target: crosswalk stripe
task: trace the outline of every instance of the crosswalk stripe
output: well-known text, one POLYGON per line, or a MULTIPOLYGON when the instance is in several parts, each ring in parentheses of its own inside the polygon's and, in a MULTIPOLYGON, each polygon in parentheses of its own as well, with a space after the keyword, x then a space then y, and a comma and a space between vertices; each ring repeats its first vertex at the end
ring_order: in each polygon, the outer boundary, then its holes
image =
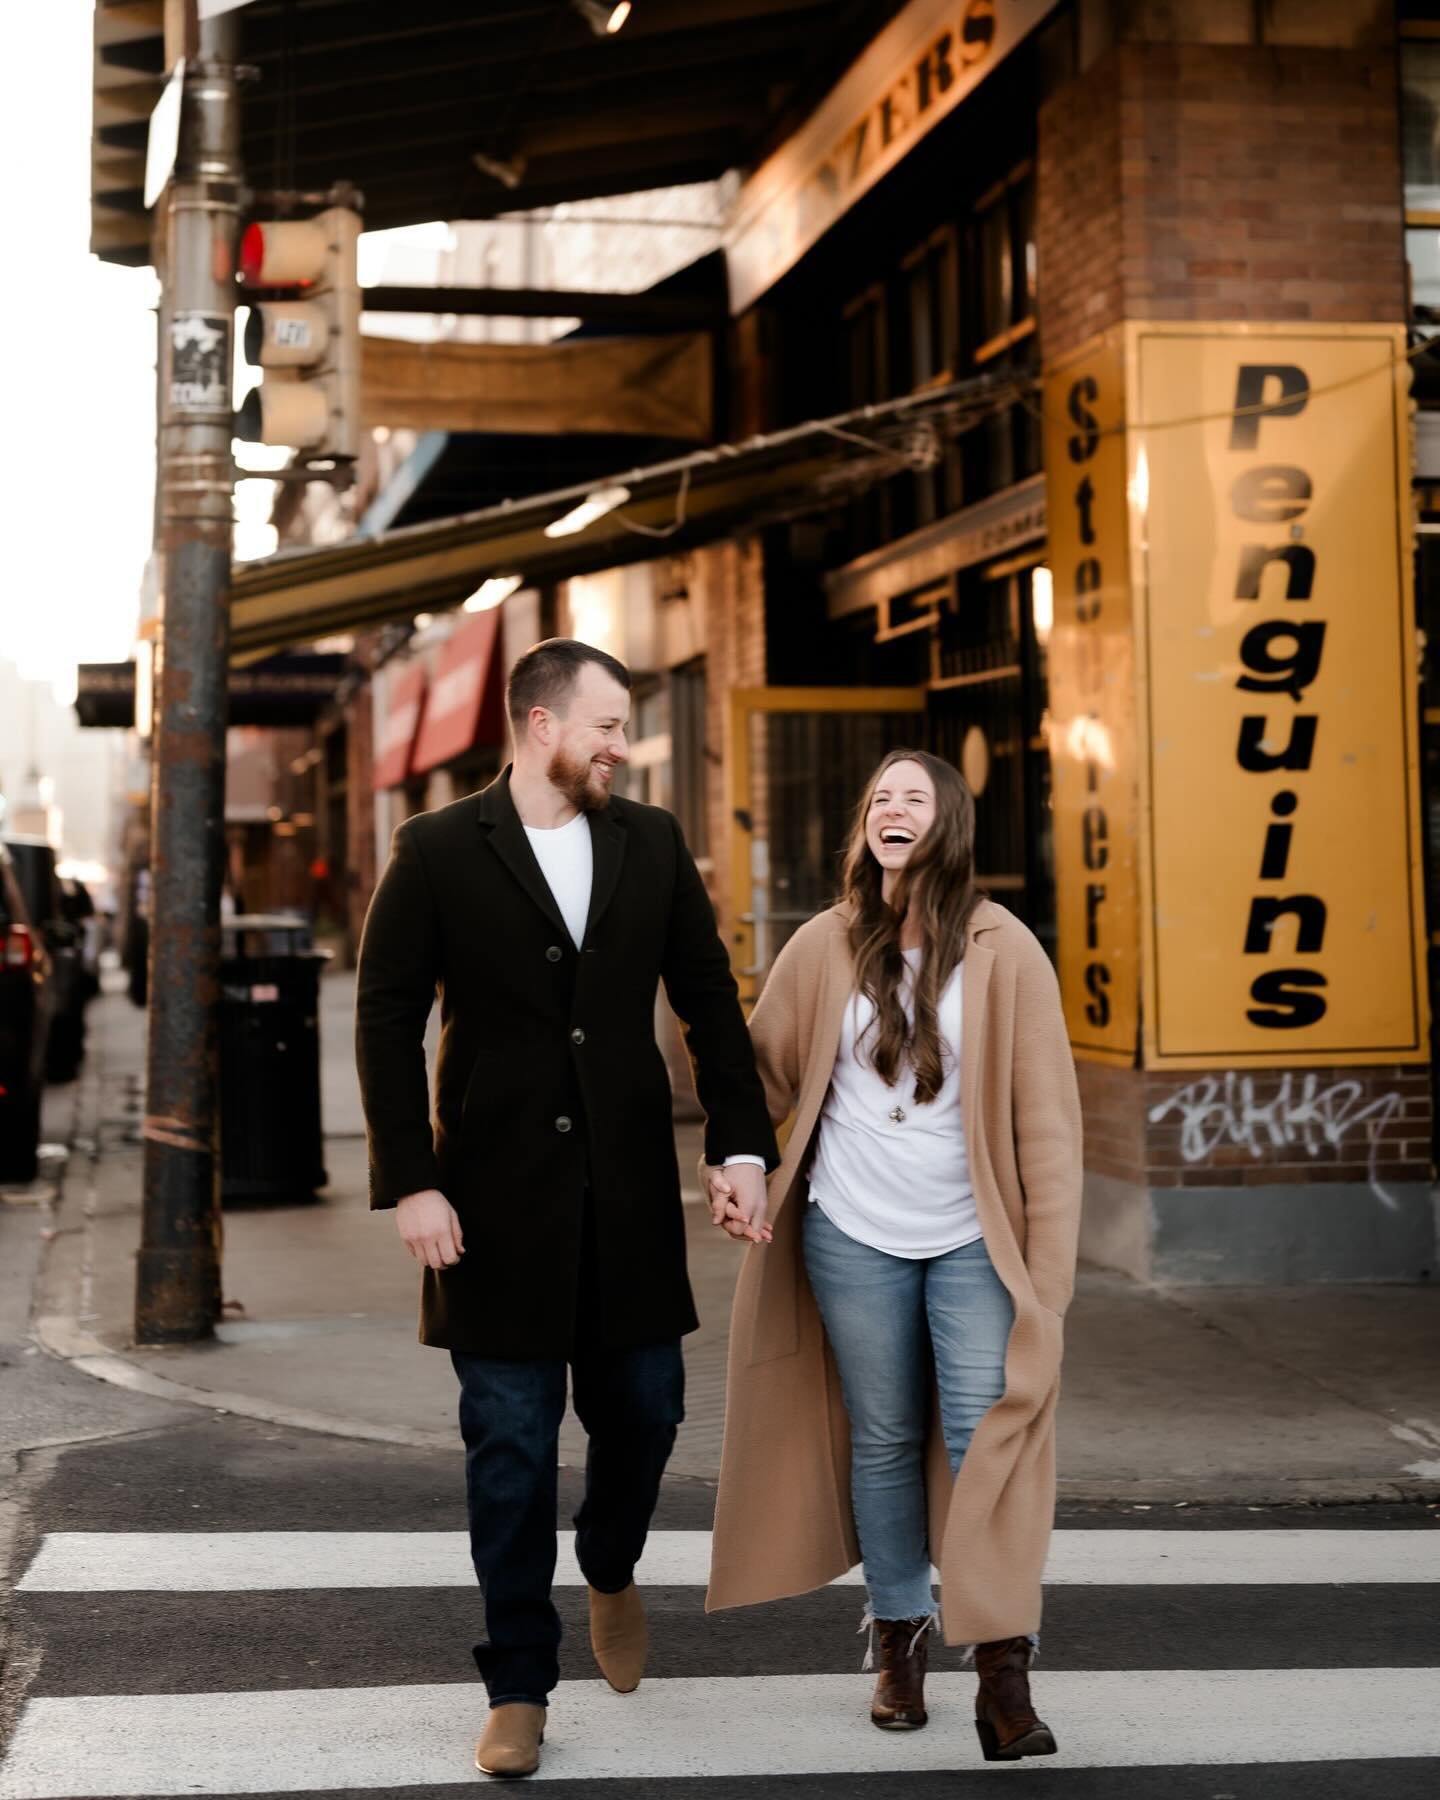
MULTIPOLYGON (((466 1778, 481 1709, 473 1684, 432 1686, 35 1700, 25 1709, 0 1779, 0 1800, 58 1800, 62 1796, 223 1794, 332 1789, 394 1789, 455 1782, 466 1778)), ((931 1682, 932 1728, 907 1738, 875 1733, 865 1714, 869 1682, 852 1674, 783 1678, 700 1678, 648 1681, 635 1696, 616 1697, 598 1681, 564 1683, 554 1697, 541 1776, 554 1780, 848 1773, 982 1767, 969 1716, 974 1677, 940 1675, 931 1682)), ((1276 1671, 1049 1672, 1037 1697, 1061 1740, 1064 1768, 1425 1757, 1440 1754, 1440 1671, 1407 1669, 1276 1671)))
MULTIPOLYGON (((471 1586, 473 1579, 464 1532, 285 1532, 213 1533, 58 1533, 47 1535, 18 1586, 28 1592, 179 1592, 471 1586)), ((1289 1529, 1242 1531, 1124 1528, 1056 1531, 1045 1576, 1050 1585, 1173 1585, 1422 1583, 1440 1581, 1440 1531, 1289 1529)), ((710 1535, 707 1531, 652 1531, 639 1574, 650 1586, 696 1586, 708 1581, 710 1535)), ((562 1532, 556 1584, 581 1585, 570 1532, 562 1532)), ((854 1569, 841 1582, 857 1586, 861 1575, 854 1569)))

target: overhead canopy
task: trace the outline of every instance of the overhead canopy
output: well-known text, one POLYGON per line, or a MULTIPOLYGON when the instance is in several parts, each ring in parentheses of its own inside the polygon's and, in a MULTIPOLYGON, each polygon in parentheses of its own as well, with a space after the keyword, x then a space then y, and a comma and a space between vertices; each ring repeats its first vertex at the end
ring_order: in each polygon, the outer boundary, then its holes
POLYGON ((591 484, 506 502, 456 518, 389 531, 326 548, 289 551, 237 568, 232 587, 232 651, 244 660, 330 635, 460 605, 487 577, 514 574, 531 583, 552 581, 712 541, 739 529, 829 509, 874 480, 938 454, 939 440, 959 433, 1017 398, 1016 383, 1008 377, 985 376, 732 445, 726 444, 608 478, 629 490, 629 499, 572 536, 549 537, 544 530, 587 498, 591 484))
MULTIPOLYGON (((807 112, 896 10, 899 0, 643 0, 616 35, 598 38, 569 0, 323 0, 253 0, 237 12, 241 62, 256 73, 241 89, 242 157, 252 188, 315 191, 346 180, 362 189, 369 228, 469 218, 705 180, 759 160, 793 120, 807 112)), ((149 222, 142 203, 148 124, 164 75, 163 0, 95 0, 92 249, 107 261, 149 262, 149 222)))
POLYGON ((366 424, 466 432, 565 433, 625 433, 694 442, 713 438, 713 375, 711 337, 703 332, 656 337, 581 338, 550 344, 511 344, 366 338, 362 347, 363 416, 366 424))
MULTIPOLYGON (((336 654, 289 654, 243 668, 232 668, 229 675, 227 723, 236 726, 301 726, 313 723, 333 698, 346 672, 347 658, 336 654)), ((132 661, 117 663, 80 663, 74 708, 81 726, 131 729, 136 719, 136 664, 132 661)))

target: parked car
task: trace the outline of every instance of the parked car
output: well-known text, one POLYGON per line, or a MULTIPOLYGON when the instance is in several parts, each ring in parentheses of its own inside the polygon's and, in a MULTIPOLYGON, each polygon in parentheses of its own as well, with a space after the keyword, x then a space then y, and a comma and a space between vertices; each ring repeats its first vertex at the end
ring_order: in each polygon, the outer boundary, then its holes
POLYGON ((55 996, 45 1053, 45 1080, 56 1083, 73 1080, 83 1060, 85 1036, 85 1010, 90 996, 85 979, 83 933, 67 916, 65 897, 57 870, 57 855, 52 845, 42 838, 10 836, 3 839, 24 897, 32 930, 38 930, 53 969, 55 996))
POLYGON ((0 1182, 29 1182, 36 1175, 45 1059, 55 1000, 54 968, 43 938, 34 925, 9 851, 0 841, 0 1182))
POLYGON ((62 875, 59 882, 63 917, 76 929, 82 974, 81 981, 86 1001, 95 998, 100 990, 100 957, 103 946, 104 922, 86 885, 76 877, 62 875))

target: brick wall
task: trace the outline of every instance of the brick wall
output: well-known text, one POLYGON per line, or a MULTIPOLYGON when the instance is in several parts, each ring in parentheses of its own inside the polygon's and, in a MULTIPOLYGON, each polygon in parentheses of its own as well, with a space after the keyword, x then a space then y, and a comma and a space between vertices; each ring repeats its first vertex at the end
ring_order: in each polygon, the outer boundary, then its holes
POLYGON ((1038 224, 1041 336, 1047 362, 1055 360, 1121 318, 1398 321, 1406 314, 1397 81, 1392 51, 1222 45, 1127 44, 1118 47, 1048 100, 1039 115, 1038 224))
POLYGON ((1249 1186, 1327 1182, 1424 1182, 1430 1175, 1431 1096, 1429 1071, 1423 1067, 1399 1066, 1230 1071, 1144 1072, 1085 1063, 1079 1069, 1086 1138, 1086 1167, 1097 1173, 1154 1188, 1249 1186))
POLYGON ((707 767, 707 815, 711 867, 710 890, 728 942, 735 910, 730 889, 730 822, 725 809, 723 757, 729 691, 733 688, 764 685, 766 674, 763 548, 757 538, 723 543, 696 551, 690 559, 689 592, 698 600, 706 650, 706 725, 707 767))

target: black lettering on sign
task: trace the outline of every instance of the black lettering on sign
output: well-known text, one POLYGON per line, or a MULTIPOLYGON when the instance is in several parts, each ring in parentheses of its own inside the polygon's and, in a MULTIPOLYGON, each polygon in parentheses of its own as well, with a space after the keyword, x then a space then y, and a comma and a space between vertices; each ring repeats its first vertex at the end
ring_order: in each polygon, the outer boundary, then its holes
MULTIPOLYGON (((1235 681, 1240 691, 1289 696, 1297 705, 1320 672, 1326 629, 1323 619, 1295 624, 1284 618, 1270 618, 1247 629, 1239 647, 1245 671, 1235 681)), ((1294 364, 1243 364, 1238 368, 1229 449, 1252 452, 1259 446, 1261 422, 1297 417, 1309 403, 1310 383, 1305 371, 1294 364)), ((1318 971, 1292 968, 1266 971, 1252 981, 1247 1021, 1262 1029, 1291 1030, 1315 1024, 1327 1013, 1326 977, 1318 971)), ((1313 496, 1312 478, 1302 467, 1268 463, 1243 471, 1233 481, 1230 494, 1233 516, 1253 523, 1276 524, 1295 520, 1308 510, 1313 496)), ((1323 948, 1328 914, 1325 901, 1316 894, 1260 895, 1251 898, 1243 945, 1245 955, 1274 954, 1277 923, 1290 916, 1296 921, 1296 954, 1319 954, 1323 948)), ((1259 775, 1311 769, 1318 728, 1318 715, 1295 716, 1290 722, 1288 741, 1280 748, 1264 715, 1247 715, 1241 719, 1236 755, 1239 768, 1259 775)), ((1285 567, 1284 602, 1310 602, 1315 586, 1318 556, 1310 545, 1294 542, 1282 545, 1246 544, 1241 549, 1235 585, 1236 600, 1259 602, 1266 569, 1277 562, 1285 567)), ((1260 881, 1283 881, 1288 873, 1301 793, 1288 787, 1272 795, 1259 863, 1260 881)))
POLYGON ((1082 544, 1088 547, 1096 542, 1093 518, 1093 504, 1095 492, 1092 480, 1087 472, 1076 491, 1075 498, 1079 519, 1079 533, 1082 544))
POLYGON ((1293 365, 1263 365, 1241 365, 1238 371, 1235 398, 1236 415, 1232 420, 1229 447, 1231 451, 1252 450, 1256 447, 1262 418, 1294 417, 1308 404, 1309 384, 1305 371, 1293 365), (1278 384, 1280 394, 1274 395, 1272 384, 1278 384))
POLYGON ((1261 581, 1265 568, 1273 562, 1282 562, 1288 567, 1284 597, 1288 600, 1309 600, 1312 592, 1316 565, 1315 551, 1304 545, 1269 546, 1253 545, 1242 548, 1236 587, 1236 599, 1255 600, 1259 598, 1261 581))
POLYGON ((1109 968, 1102 963, 1092 962, 1085 968, 1084 981, 1086 991, 1091 997, 1085 1008, 1086 1019, 1093 1028, 1102 1029, 1110 1023, 1111 1008, 1108 990, 1111 978, 1109 968))
POLYGON ((1097 805, 1090 805, 1085 811, 1082 824, 1084 866, 1089 870, 1097 872, 1106 868, 1108 861, 1108 823, 1104 811, 1097 805))
POLYGON ((1243 690, 1268 694, 1287 693, 1298 703, 1305 688, 1313 683, 1319 672, 1326 626, 1323 621, 1294 624, 1282 619, 1256 625, 1247 632, 1241 644, 1241 660, 1254 674, 1239 677, 1236 685, 1243 690), (1293 650, 1277 652, 1274 646, 1288 642, 1293 643, 1293 650))
POLYGON ((989 53, 995 34, 996 28, 994 0, 971 0, 965 11, 960 30, 962 62, 968 66, 978 63, 989 53))
MULTIPOLYGON (((1288 823, 1274 823, 1267 828, 1260 872, 1261 880, 1280 880, 1286 876, 1294 827, 1288 823)), ((1288 820, 1298 805, 1298 795, 1289 789, 1274 795, 1271 802, 1271 811, 1277 820, 1288 820)))
POLYGON ((866 142, 868 135, 869 115, 860 121, 853 134, 853 149, 849 177, 851 181, 857 180, 864 166, 866 142))
POLYGON ((1298 467, 1279 465, 1264 465, 1248 471, 1237 478, 1231 489, 1232 507, 1237 518, 1256 523, 1280 523, 1298 518, 1308 507, 1312 496, 1311 478, 1298 467))
POLYGON ((1244 949, 1246 954, 1264 954, 1271 951, 1274 928, 1282 917, 1293 916, 1297 921, 1296 954, 1318 954, 1323 947, 1327 913, 1325 902, 1316 895, 1293 895, 1285 897, 1257 896, 1252 899, 1244 949))
POLYGON ((1086 948, 1093 951, 1099 947, 1099 912, 1106 898, 1106 890, 1103 884, 1092 882, 1086 885, 1086 948))
POLYGON ((1265 716, 1248 715, 1242 719, 1236 760, 1246 772, 1267 773, 1279 770, 1303 770, 1311 767, 1319 718, 1313 715, 1296 715, 1291 722, 1289 740, 1284 749, 1274 750, 1265 747, 1270 740, 1265 716))
POLYGON ((1082 624, 1094 623, 1098 620, 1101 610, 1101 601, 1098 590, 1101 584, 1101 566, 1098 559, 1091 557, 1083 560, 1078 566, 1076 572, 1076 595, 1077 621, 1082 624))
POLYGON ((1093 376, 1083 376, 1072 385, 1067 400, 1067 413, 1071 420, 1082 429, 1083 435, 1071 436, 1067 441, 1067 451, 1072 462, 1079 464, 1089 461, 1095 455, 1099 439, 1098 421, 1088 407, 1098 399, 1098 385, 1093 376))
POLYGON ((951 59, 953 43, 952 34, 947 30, 929 49, 916 66, 918 106, 922 112, 930 105, 933 98, 944 95, 954 83, 955 75, 951 59))
POLYGON ((1323 992, 1327 984, 1325 975, 1316 970, 1293 968, 1268 971, 1256 977, 1250 988, 1250 996, 1258 1005, 1247 1011, 1247 1019, 1255 1026, 1268 1029, 1294 1029, 1319 1023, 1328 1008, 1323 992))

